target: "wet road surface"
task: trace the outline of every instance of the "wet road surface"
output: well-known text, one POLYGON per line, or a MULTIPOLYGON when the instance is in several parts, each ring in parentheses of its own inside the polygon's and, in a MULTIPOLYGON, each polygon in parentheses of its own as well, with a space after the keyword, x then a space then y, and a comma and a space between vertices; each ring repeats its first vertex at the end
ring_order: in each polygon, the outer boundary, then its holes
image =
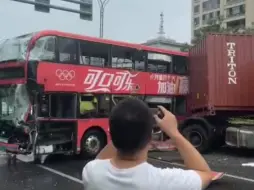
MULTIPOLYGON (((81 178, 81 173, 84 166, 87 162, 76 158, 63 156, 56 156, 49 158, 44 165, 36 165, 19 162, 16 169, 10 169, 7 167, 5 159, 0 156, 0 190, 54 190, 58 189, 65 190, 83 190, 81 178)), ((208 189, 211 190, 237 190, 241 189, 248 190, 252 190, 254 186, 254 167, 242 167, 241 163, 254 162, 254 156, 251 152, 225 149, 220 149, 222 150, 204 156, 214 170, 226 172, 226 176, 220 180, 213 183, 208 189)), ((149 160, 150 163, 158 167, 164 168, 165 167, 181 167, 182 160, 177 152, 154 152, 149 155, 154 158, 149 160)))
POLYGON ((18 162, 16 167, 7 168, 6 161, 5 157, 1 156, 0 159, 0 189, 3 190, 83 190, 82 184, 76 181, 67 178, 39 167, 37 165, 18 162))
MULTIPOLYGON (((247 190, 253 190, 254 184, 254 178, 250 179, 251 178, 245 179, 246 178, 239 179, 240 176, 233 176, 235 175, 229 177, 228 174, 221 179, 212 183, 209 188, 206 189, 211 190, 238 190, 242 189, 247 190)), ((174 164, 172 165, 165 162, 162 162, 157 160, 153 160, 150 162, 156 166, 163 168, 168 167, 179 167, 174 164)), ((181 166, 180 168, 182 168, 181 166)))
MULTIPOLYGON (((219 150, 215 152, 204 155, 203 155, 211 168, 215 171, 221 172, 225 172, 232 175, 241 176, 241 177, 254 179, 254 167, 246 167, 242 166, 242 164, 247 163, 253 163, 254 165, 254 151, 252 150, 233 149, 231 148, 224 147, 219 150)), ((179 153, 175 152, 154 152, 150 154, 150 158, 154 158, 166 161, 177 164, 183 164, 183 160, 180 157, 179 153)))

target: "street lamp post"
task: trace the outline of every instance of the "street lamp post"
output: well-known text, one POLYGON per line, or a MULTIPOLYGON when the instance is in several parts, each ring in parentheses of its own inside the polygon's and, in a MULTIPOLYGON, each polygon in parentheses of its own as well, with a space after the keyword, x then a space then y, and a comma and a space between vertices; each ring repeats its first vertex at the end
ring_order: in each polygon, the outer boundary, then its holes
POLYGON ((104 16, 105 8, 109 1, 110 0, 97 0, 99 5, 100 13, 100 30, 99 34, 100 32, 99 37, 102 38, 103 38, 104 32, 104 16))

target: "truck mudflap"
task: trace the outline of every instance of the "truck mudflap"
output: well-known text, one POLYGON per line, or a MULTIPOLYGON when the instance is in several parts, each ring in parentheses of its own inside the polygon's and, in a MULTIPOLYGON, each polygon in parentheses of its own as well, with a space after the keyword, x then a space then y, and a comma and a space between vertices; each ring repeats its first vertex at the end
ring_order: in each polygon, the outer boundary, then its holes
POLYGON ((247 126, 235 127, 231 126, 233 127, 228 127, 226 130, 226 136, 225 141, 228 146, 230 146, 240 148, 245 148, 254 149, 254 126, 247 126))

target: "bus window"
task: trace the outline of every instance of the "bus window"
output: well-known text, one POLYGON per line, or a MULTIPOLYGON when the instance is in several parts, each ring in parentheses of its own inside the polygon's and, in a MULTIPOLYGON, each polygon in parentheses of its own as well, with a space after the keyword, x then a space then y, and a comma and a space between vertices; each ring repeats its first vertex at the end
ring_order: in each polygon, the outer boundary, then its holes
POLYGON ((81 94, 79 100, 80 109, 79 107, 80 113, 80 117, 83 118, 94 116, 97 114, 98 108, 98 99, 95 95, 91 94, 81 94))
POLYGON ((113 46, 112 49, 112 67, 115 68, 119 68, 124 69, 144 71, 145 69, 145 60, 146 56, 145 52, 134 49, 122 47, 113 46))
POLYGON ((188 74, 188 68, 187 57, 179 56, 173 56, 173 73, 175 74, 184 75, 188 74))
POLYGON ((133 49, 122 47, 113 46, 112 49, 112 67, 115 68, 127 69, 131 70, 134 69, 134 62, 132 57, 133 53, 135 50, 133 49))
POLYGON ((29 58, 30 61, 41 61, 56 62, 56 37, 52 36, 44 36, 46 37, 42 37, 37 40, 30 53, 29 58))
POLYGON ((145 68, 146 56, 148 54, 142 51, 136 51, 134 55, 134 59, 135 61, 134 65, 134 69, 138 71, 145 71, 145 68))
POLYGON ((111 108, 110 99, 110 95, 106 94, 99 94, 101 95, 97 95, 98 99, 98 111, 99 117, 108 117, 110 113, 110 106, 111 108))
POLYGON ((140 95, 125 95, 113 94, 111 97, 112 105, 113 107, 119 103, 121 101, 127 98, 134 98, 142 100, 144 100, 144 96, 140 95))
POLYGON ((59 60, 60 63, 76 64, 78 63, 77 48, 77 41, 73 39, 60 37, 58 39, 59 60))
POLYGON ((134 69, 138 71, 145 71, 145 61, 138 61, 136 62, 135 63, 135 68, 134 69))
POLYGON ((102 67, 110 65, 109 58, 110 49, 110 45, 92 42, 82 41, 80 41, 79 48, 80 54, 80 58, 79 63, 83 65, 90 65, 102 67))
POLYGON ((113 95, 111 96, 112 104, 113 108, 115 106, 121 101, 131 96, 129 95, 113 95))
POLYGON ((147 103, 150 108, 157 108, 159 104, 160 105, 163 106, 167 109, 171 111, 172 111, 172 99, 171 97, 161 96, 146 96, 144 101, 147 103))
POLYGON ((9 61, 24 60, 26 59, 26 55, 28 47, 28 45, 34 34, 33 33, 29 33, 31 34, 28 34, 16 37, 11 39, 1 40, 0 41, 0 63, 5 63, 9 61))
POLYGON ((147 70, 148 72, 161 73, 170 73, 171 70, 172 60, 171 56, 163 54, 155 53, 150 53, 152 52, 148 53, 148 61, 147 70))
POLYGON ((66 93, 52 93, 54 94, 50 94, 50 104, 49 109, 50 115, 51 117, 62 118, 76 118, 77 106, 77 96, 76 94, 66 93))

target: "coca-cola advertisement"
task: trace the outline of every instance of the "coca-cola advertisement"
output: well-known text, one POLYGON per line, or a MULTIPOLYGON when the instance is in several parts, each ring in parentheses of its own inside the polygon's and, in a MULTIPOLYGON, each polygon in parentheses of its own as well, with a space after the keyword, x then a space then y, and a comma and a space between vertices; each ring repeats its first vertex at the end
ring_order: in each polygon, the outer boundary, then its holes
POLYGON ((92 93, 125 94, 130 94, 163 95, 183 95, 187 94, 189 90, 188 85, 188 77, 170 74, 164 74, 144 72, 132 71, 120 69, 103 68, 90 66, 67 65, 61 64, 53 64, 44 62, 39 64, 37 72, 37 80, 39 84, 43 84, 46 91, 70 91, 84 93, 92 93))

